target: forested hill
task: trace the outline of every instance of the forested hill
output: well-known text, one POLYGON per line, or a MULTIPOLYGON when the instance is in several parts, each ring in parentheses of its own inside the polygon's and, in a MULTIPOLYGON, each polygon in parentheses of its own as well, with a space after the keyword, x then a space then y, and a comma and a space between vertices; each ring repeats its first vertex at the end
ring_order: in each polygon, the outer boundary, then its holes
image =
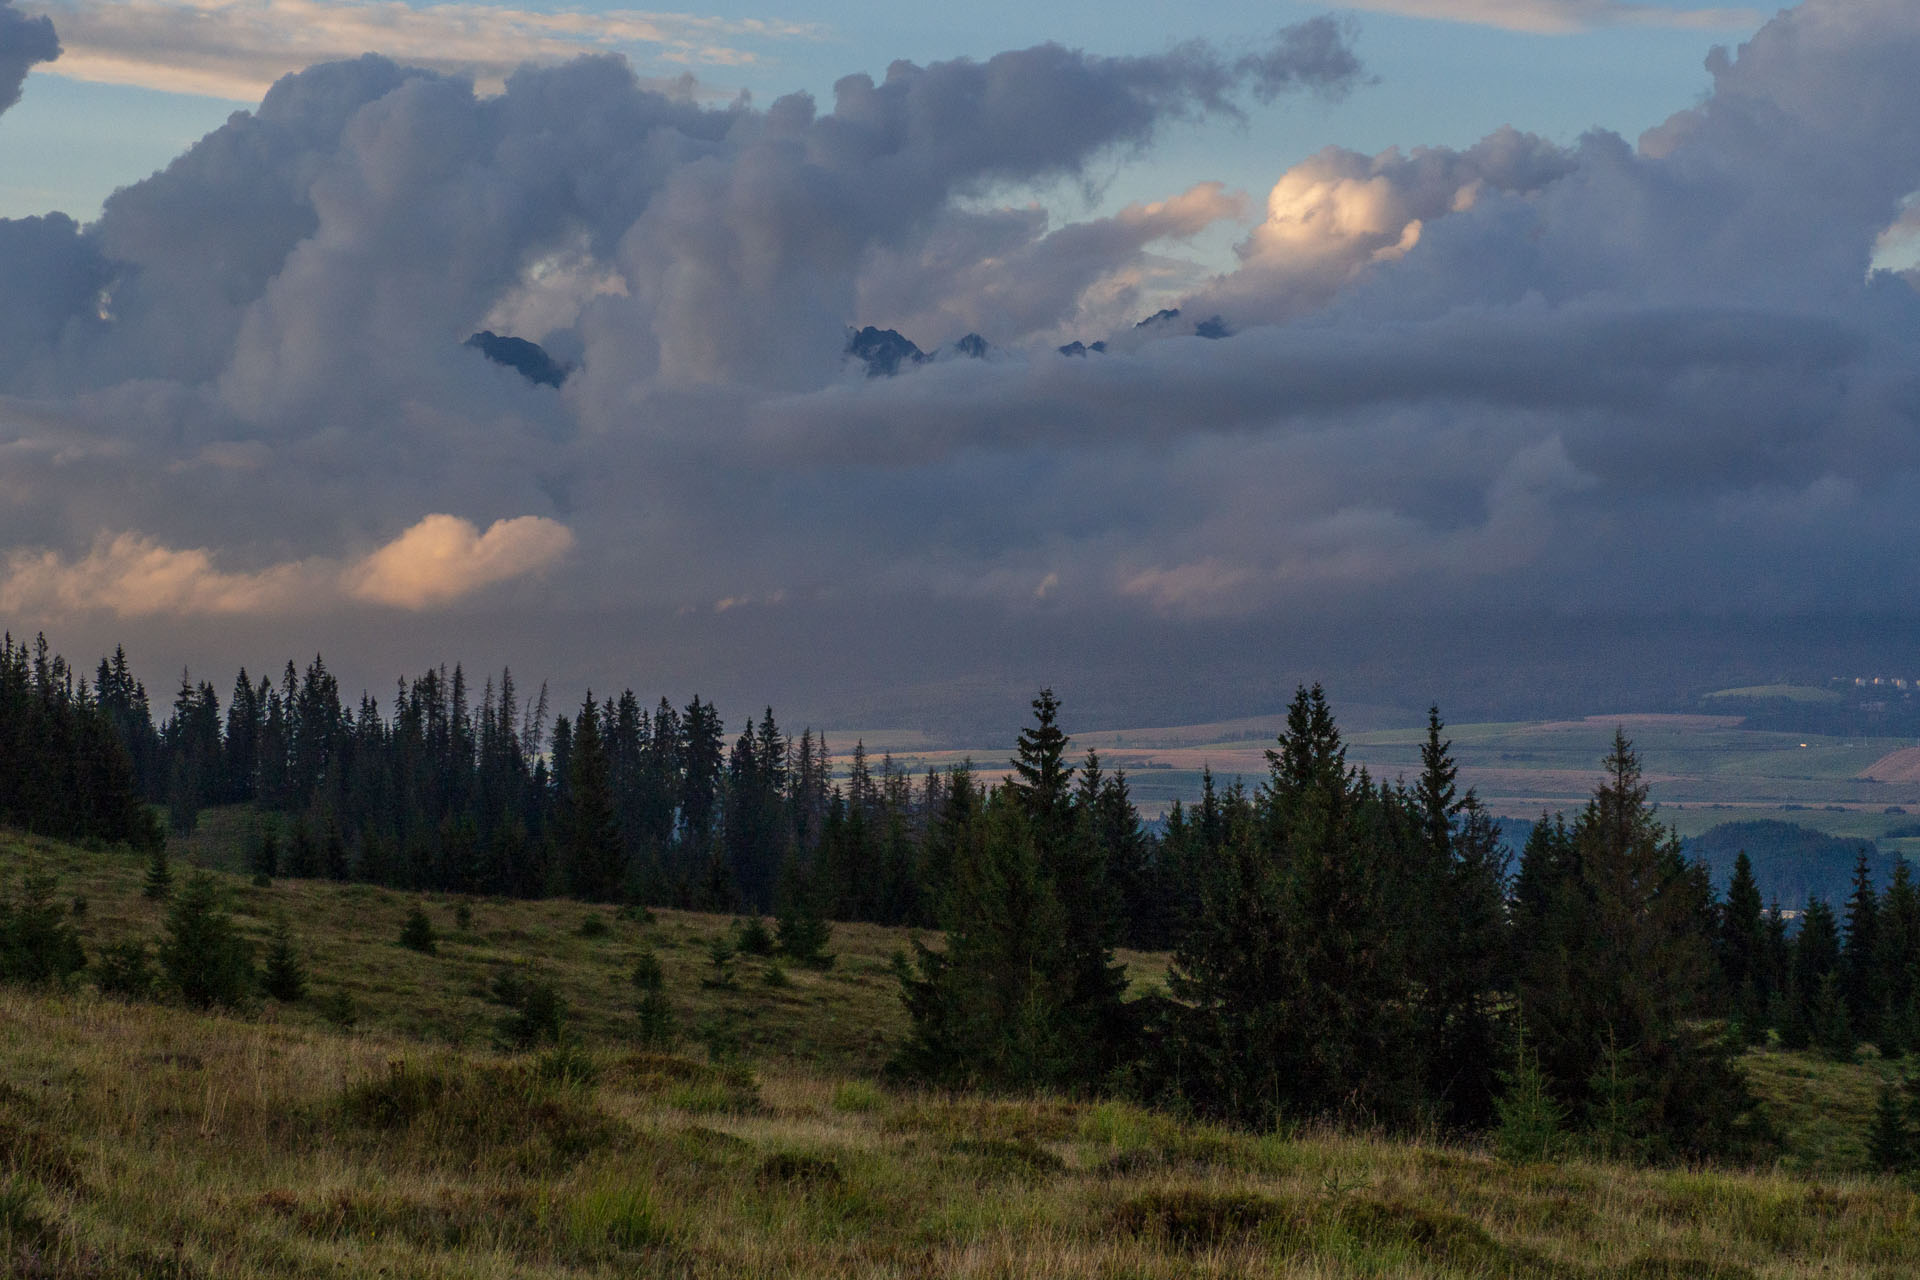
POLYGON ((1892 879, 1899 857, 1881 851, 1873 840, 1834 836, 1792 823, 1772 819, 1723 823, 1683 842, 1687 855, 1709 867, 1715 886, 1723 891, 1731 875, 1737 855, 1744 851, 1751 860, 1754 878, 1764 899, 1790 909, 1804 907, 1811 895, 1833 904, 1844 902, 1852 891, 1857 864, 1864 853, 1875 886, 1883 890, 1892 879))
MULTIPOLYGON (((1812 895, 1834 906, 1845 901, 1852 892, 1858 860, 1864 852, 1875 887, 1884 891, 1891 881, 1901 856, 1881 851, 1872 839, 1839 837, 1775 818, 1723 823, 1682 841, 1684 856, 1707 867, 1715 891, 1726 893, 1738 854, 1745 852, 1750 859, 1753 877, 1764 903, 1778 902, 1785 910, 1800 911, 1812 895)), ((1512 857, 1518 859, 1536 823, 1530 820, 1504 817, 1499 820, 1503 843, 1512 857)))

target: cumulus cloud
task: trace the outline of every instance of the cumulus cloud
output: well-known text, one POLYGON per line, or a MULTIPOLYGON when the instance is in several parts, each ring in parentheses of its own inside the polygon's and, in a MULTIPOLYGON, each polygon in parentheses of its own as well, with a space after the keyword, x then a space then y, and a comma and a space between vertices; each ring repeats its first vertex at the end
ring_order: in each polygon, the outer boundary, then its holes
POLYGON ((482 534, 473 523, 448 514, 428 515, 394 541, 369 556, 345 575, 349 591, 357 598, 408 609, 421 609, 455 600, 485 586, 525 575, 549 566, 571 549, 575 540, 570 530, 553 520, 532 516, 496 521, 482 534))
POLYGON ((1765 18, 1761 10, 1738 7, 1674 7, 1666 4, 1632 3, 1625 0, 1346 0, 1347 7, 1412 17, 1481 25, 1531 34, 1564 35, 1611 27, 1634 26, 1712 30, 1734 30, 1755 27, 1765 18))
POLYGON ((476 3, 412 5, 396 0, 53 0, 53 10, 69 51, 56 73, 70 78, 248 101, 257 100, 278 78, 321 62, 378 52, 416 66, 475 77, 485 89, 496 90, 524 62, 559 62, 590 49, 642 49, 654 59, 715 67, 755 62, 754 43, 822 37, 814 24, 752 19, 734 20, 634 10, 525 9, 476 3))
POLYGON ((5 578, 0 578, 0 607, 12 612, 59 616, 102 610, 122 618, 140 618, 158 614, 221 615, 285 611, 300 604, 316 575, 308 565, 280 565, 253 572, 224 572, 215 567, 213 554, 205 549, 172 549, 134 532, 97 540, 84 556, 70 561, 54 551, 16 551, 7 557, 5 578))
POLYGON ((0 611, 61 618, 101 612, 120 618, 309 615, 338 605, 349 598, 412 611, 447 604, 488 586, 543 570, 564 555, 574 543, 569 529, 539 516, 496 521, 483 535, 471 522, 447 514, 427 516, 389 543, 350 565, 319 557, 247 570, 222 569, 210 548, 169 548, 147 535, 131 532, 97 538, 85 554, 71 559, 50 548, 9 552, 0 577, 0 611))
POLYGON ((60 56, 62 49, 51 21, 44 16, 31 17, 19 12, 12 0, 0 0, 0 112, 4 112, 18 102, 26 75, 33 66, 52 61, 60 56))
POLYGON ((1480 635, 1469 656, 1518 660, 1549 617, 1858 616, 1920 589, 1920 568, 1888 550, 1920 537, 1920 293, 1883 266, 1909 238, 1920 167, 1920 13, 1906 0, 1808 0, 1708 62, 1714 91, 1636 141, 1598 131, 1563 145, 1513 127, 1466 148, 1328 149, 1277 171, 1262 201, 1205 180, 1107 216, 1064 219, 1031 203, 1036 191, 1101 175, 1181 119, 1231 118, 1269 88, 1335 93, 1366 83, 1337 24, 1302 27, 1251 55, 1194 44, 1142 57, 1099 57, 1051 46, 847 77, 831 96, 719 107, 649 89, 614 55, 516 71, 491 98, 460 78, 374 56, 303 70, 81 226, 61 217, 0 224, 0 610, 248 619, 385 616, 389 628, 459 601, 497 633, 536 626, 488 585, 535 575, 565 634, 594 672, 676 660, 752 692, 777 668, 981 662, 1002 647, 1186 668, 1311 632, 1326 662, 1358 662, 1359 637, 1480 635), (560 389, 533 385, 461 344, 481 327, 538 342, 577 370, 560 389), (844 358, 849 327, 892 326, 941 357, 879 379, 844 358), (1182 244, 1253 217, 1231 271, 1208 276, 1183 259, 1182 244), (528 513, 488 529, 420 511, 528 513), (994 345, 982 360, 946 346, 970 330, 994 345), (1081 359, 1057 354, 1070 337, 1105 346, 1081 359))

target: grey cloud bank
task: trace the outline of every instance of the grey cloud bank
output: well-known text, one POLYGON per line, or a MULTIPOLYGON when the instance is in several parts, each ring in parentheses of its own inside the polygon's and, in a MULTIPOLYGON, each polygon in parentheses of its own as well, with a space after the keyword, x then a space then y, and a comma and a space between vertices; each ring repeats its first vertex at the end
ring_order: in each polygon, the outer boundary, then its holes
POLYGON ((10 0, 0 0, 0 114, 18 102, 25 78, 32 66, 54 60, 60 55, 61 47, 51 21, 45 17, 31 17, 20 12, 10 0))
MULTIPOLYGON (((618 57, 517 71, 499 94, 372 56, 300 72, 82 227, 59 215, 0 223, 0 617, 79 651, 124 637, 138 656, 259 665, 318 645, 374 687, 431 659, 552 664, 557 679, 782 699, 816 721, 965 713, 1049 679, 1117 720, 1244 710, 1316 675, 1362 698, 1460 697, 1470 708, 1652 690, 1905 648, 1920 532, 1920 294, 1870 261, 1920 179, 1920 16, 1906 0, 1809 0, 1710 62, 1714 92, 1635 143, 1601 132, 1564 148, 1513 127, 1465 151, 1324 152, 1279 175, 1262 202, 1206 181, 1111 217, 1063 225, 1008 197, 1148 147, 1169 120, 1235 116, 1240 95, 1365 92, 1350 33, 1325 18, 1287 30, 1254 55, 1189 44, 1152 57, 1099 58, 1052 46, 842 79, 829 109, 803 95, 718 109, 643 88, 618 57), (875 378, 843 357, 850 325, 896 328, 929 352, 977 331, 996 349, 875 378), (461 344, 481 329, 535 341, 576 370, 559 389, 536 386, 461 344), (1179 255, 1181 242, 1254 213, 1235 271, 1210 279, 1179 255), (1163 306, 1224 320, 1230 339, 1135 321, 1163 306), (1072 339, 1108 344, 1083 360, 1055 354, 1072 339)), ((0 3, 0 95, 58 48, 51 31, 0 3)))

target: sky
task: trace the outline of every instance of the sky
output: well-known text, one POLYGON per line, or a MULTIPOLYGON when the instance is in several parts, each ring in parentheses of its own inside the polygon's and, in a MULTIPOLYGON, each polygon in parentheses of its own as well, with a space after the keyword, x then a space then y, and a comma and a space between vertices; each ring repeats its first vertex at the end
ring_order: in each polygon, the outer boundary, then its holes
POLYGON ((1908 0, 1811 0, 1783 11, 1598 0, 1373 0, 1346 9, 1276 3, 719 6, 683 15, 531 1, 410 6, 388 0, 0 0, 0 624, 87 659, 119 642, 158 688, 185 664, 219 684, 321 651, 349 687, 375 690, 442 660, 552 682, 560 699, 624 687, 830 727, 914 725, 953 735, 1016 722, 1034 688, 1051 684, 1088 729, 1264 713, 1316 678, 1343 704, 1398 715, 1437 699, 1452 718, 1664 706, 1720 685, 1878 670, 1916 675, 1920 277, 1920 10, 1908 0), (536 385, 463 344, 482 328, 536 342, 574 370, 559 389, 536 385), (846 354, 850 329, 896 329, 932 357, 880 378, 846 354))

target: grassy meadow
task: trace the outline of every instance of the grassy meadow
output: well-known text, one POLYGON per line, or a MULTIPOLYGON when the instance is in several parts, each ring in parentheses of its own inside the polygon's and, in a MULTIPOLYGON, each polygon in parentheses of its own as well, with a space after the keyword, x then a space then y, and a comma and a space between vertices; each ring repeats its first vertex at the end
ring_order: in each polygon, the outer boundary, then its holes
MULTIPOLYGON (((890 968, 902 931, 838 925, 824 972, 742 955, 729 986, 717 986, 708 944, 736 924, 730 918, 658 910, 650 920, 577 903, 470 900, 462 929, 454 898, 312 882, 228 878, 239 924, 258 941, 285 917, 308 961, 313 993, 297 1006, 264 1001, 236 1016, 102 998, 85 986, 49 994, 0 988, 0 1274, 27 1277, 419 1276, 424 1277, 811 1276, 935 1277, 1902 1277, 1920 1274, 1920 1199, 1899 1182, 1860 1175, 1863 1131, 1884 1066, 1765 1051, 1747 1059, 1788 1145, 1769 1170, 1645 1169, 1575 1155, 1553 1165, 1511 1166, 1476 1146, 1324 1132, 1240 1134, 1113 1102, 939 1095, 889 1085, 882 1067, 903 1026, 890 968), (554 982, 570 1008, 571 1048, 519 1055, 499 1049, 489 982, 503 967, 554 982), (659 956, 682 1036, 666 1051, 638 1042, 630 970, 643 945, 659 956), (420 902, 441 936, 431 956, 398 946, 403 917, 420 902), (352 1002, 353 1026, 338 1026, 341 993, 352 1002)), ((58 874, 62 898, 85 897, 79 924, 88 946, 158 935, 165 908, 141 897, 142 860, 0 833, 0 863, 11 886, 26 865, 58 874)), ((1137 987, 1160 982, 1165 956, 1126 955, 1137 987)))

